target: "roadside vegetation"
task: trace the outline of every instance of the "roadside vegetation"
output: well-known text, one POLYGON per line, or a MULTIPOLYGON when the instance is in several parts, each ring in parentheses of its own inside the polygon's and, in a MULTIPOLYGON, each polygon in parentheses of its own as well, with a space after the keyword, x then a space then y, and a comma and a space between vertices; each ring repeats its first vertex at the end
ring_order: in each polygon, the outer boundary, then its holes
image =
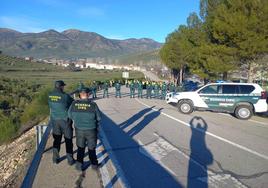
MULTIPOLYGON (((122 71, 118 70, 111 71, 107 70, 96 70, 88 69, 75 72, 65 68, 41 63, 25 61, 25 60, 0 54, 0 75, 1 73, 0 82, 0 144, 11 141, 18 136, 43 120, 49 115, 49 109, 47 103, 47 96, 49 91, 53 88, 55 80, 64 80, 67 85, 66 91, 70 92, 77 88, 79 82, 83 82, 89 87, 94 79, 100 83, 110 79, 117 80, 122 78, 122 71)), ((135 79, 142 78, 143 74, 139 72, 130 72, 130 76, 135 79)))
POLYGON ((191 13, 187 19, 187 25, 181 25, 173 32, 168 35, 164 44, 160 51, 160 55, 161 59, 167 66, 173 70, 174 77, 179 81, 177 82, 182 84, 184 72, 187 70, 194 74, 198 75, 205 80, 213 79, 211 80, 219 79, 228 80, 228 75, 231 71, 244 69, 247 70, 247 82, 254 82, 258 72, 261 78, 268 78, 267 58, 268 50, 268 40, 267 36, 268 32, 268 0, 200 0, 200 13, 191 13))

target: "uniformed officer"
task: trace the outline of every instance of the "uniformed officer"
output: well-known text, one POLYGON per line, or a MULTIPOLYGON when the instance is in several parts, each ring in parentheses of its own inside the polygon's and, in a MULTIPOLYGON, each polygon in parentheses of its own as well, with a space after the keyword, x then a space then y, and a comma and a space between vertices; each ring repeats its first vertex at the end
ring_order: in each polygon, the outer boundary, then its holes
POLYGON ((93 81, 92 88, 92 97, 93 99, 97 98, 97 94, 96 96, 97 90, 97 86, 96 81, 93 81))
POLYGON ((152 98, 151 93, 152 95, 152 86, 151 82, 147 81, 146 86, 146 96, 147 100, 149 97, 151 99, 152 98))
POLYGON ((68 117, 68 111, 69 107, 73 101, 73 99, 68 94, 64 92, 64 89, 65 83, 61 80, 55 82, 55 89, 51 92, 49 93, 48 98, 48 102, 50 109, 50 118, 52 125, 52 131, 54 140, 53 143, 53 163, 59 163, 59 159, 60 157, 59 153, 61 144, 62 135, 64 135, 65 141, 66 149, 68 164, 71 165, 74 163, 73 154, 73 145, 72 141, 73 133, 72 122, 68 117))
POLYGON ((129 86, 130 90, 130 98, 135 98, 135 86, 134 81, 131 81, 129 86))
POLYGON ((174 82, 170 83, 169 88, 169 92, 175 92, 176 89, 174 83, 172 83, 174 82))
POLYGON ((76 137, 76 143, 78 148, 77 151, 77 155, 76 170, 83 170, 83 162, 85 151, 86 145, 88 148, 88 152, 91 165, 93 169, 97 169, 99 165, 96 154, 97 135, 100 124, 101 116, 98 107, 96 103, 89 99, 89 89, 85 87, 81 89, 80 94, 80 99, 73 102, 70 107, 68 113, 69 118, 73 120, 75 129, 76 137))
POLYGON ((161 99, 164 100, 167 93, 167 86, 165 82, 163 82, 161 89, 161 99))
POLYGON ((119 97, 121 98, 121 84, 120 79, 119 81, 115 83, 115 85, 116 97, 115 95, 116 98, 119 97))
POLYGON ((143 98, 143 95, 142 97, 143 93, 143 85, 141 81, 139 81, 138 84, 138 98, 143 98))
POLYGON ((153 90, 154 88, 154 96, 155 98, 159 98, 159 86, 157 82, 155 82, 154 85, 153 90))
POLYGON ((109 86, 108 82, 106 81, 103 85, 103 98, 107 97, 108 99, 109 97, 108 90, 109 86))

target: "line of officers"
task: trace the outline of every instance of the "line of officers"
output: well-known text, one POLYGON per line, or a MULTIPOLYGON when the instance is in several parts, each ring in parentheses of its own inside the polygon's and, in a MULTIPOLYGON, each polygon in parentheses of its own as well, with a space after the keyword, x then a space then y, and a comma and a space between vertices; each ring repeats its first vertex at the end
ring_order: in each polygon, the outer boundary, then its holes
MULTIPOLYGON (((143 98, 144 96, 144 90, 146 91, 145 96, 148 99, 155 98, 164 100, 167 93, 168 92, 175 92, 177 89, 173 83, 168 83, 160 81, 161 82, 150 81, 146 81, 133 80, 129 81, 126 81, 125 86, 129 87, 130 93, 130 98, 135 98, 136 94, 138 98, 143 98)), ((121 98, 121 82, 120 80, 116 82, 111 81, 109 82, 105 82, 102 87, 103 91, 103 98, 107 97, 108 99, 109 95, 109 87, 110 87, 114 86, 115 90, 115 97, 117 97, 121 98)), ((93 98, 96 97, 96 90, 92 89, 93 93, 93 98)), ((94 85, 93 83, 93 88, 97 88, 94 85)))

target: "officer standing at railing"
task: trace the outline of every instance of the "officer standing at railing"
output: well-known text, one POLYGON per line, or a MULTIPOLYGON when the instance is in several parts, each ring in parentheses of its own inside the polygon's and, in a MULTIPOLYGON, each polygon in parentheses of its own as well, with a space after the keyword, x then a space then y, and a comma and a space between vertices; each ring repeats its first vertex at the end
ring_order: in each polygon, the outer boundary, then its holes
POLYGON ((137 86, 138 84, 137 88, 138 86, 138 98, 143 98, 143 83, 140 81, 138 81, 137 86))
POLYGON ((92 88, 92 97, 93 99, 97 98, 97 94, 96 96, 97 90, 97 85, 96 81, 93 81, 92 88))
POLYGON ((161 92, 161 99, 164 100, 166 96, 167 92, 167 86, 165 82, 162 83, 161 92))
POLYGON ((109 97, 109 92, 108 94, 109 85, 107 81, 105 81, 103 85, 103 98, 107 97, 108 99, 109 97))
POLYGON ((100 113, 98 107, 96 103, 89 99, 89 89, 85 87, 80 90, 80 99, 73 102, 68 110, 68 114, 69 118, 73 120, 75 129, 76 137, 76 143, 78 148, 77 152, 77 156, 76 169, 80 171, 83 170, 83 162, 85 151, 86 145, 88 148, 89 158, 91 162, 91 166, 93 169, 97 169, 99 165, 97 159, 96 152, 97 136, 98 128, 100 125, 100 119, 101 121, 100 113))
POLYGON ((55 82, 55 89, 51 92, 49 93, 48 98, 48 102, 50 109, 50 118, 52 125, 52 131, 54 140, 53 145, 53 163, 59 163, 59 159, 60 157, 59 153, 61 144, 62 135, 64 135, 65 141, 66 149, 68 164, 71 165, 74 163, 73 154, 73 144, 72 140, 73 134, 72 122, 68 117, 68 111, 69 107, 73 101, 73 97, 72 99, 69 94, 65 93, 64 90, 65 83, 61 80, 55 82))
POLYGON ((135 98, 135 85, 134 81, 131 81, 129 86, 130 90, 130 98, 135 98))
POLYGON ((115 84, 115 89, 116 93, 115 97, 117 98, 117 97, 121 98, 121 83, 119 79, 115 84))

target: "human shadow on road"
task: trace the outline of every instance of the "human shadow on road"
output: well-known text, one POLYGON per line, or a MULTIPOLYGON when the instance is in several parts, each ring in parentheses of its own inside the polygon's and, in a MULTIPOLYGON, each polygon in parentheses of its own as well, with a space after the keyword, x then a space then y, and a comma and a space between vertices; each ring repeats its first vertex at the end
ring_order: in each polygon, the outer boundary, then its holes
POLYGON ((105 135, 105 139, 101 136, 105 147, 111 159, 116 166, 119 177, 128 187, 135 187, 158 188, 178 188, 182 187, 180 183, 164 168, 158 163, 151 159, 149 153, 145 155, 145 154, 141 152, 141 146, 135 140, 126 133, 112 120, 104 114, 102 114, 102 129, 101 134, 105 135))
POLYGON ((208 125, 202 117, 198 117, 196 116, 192 118, 190 122, 191 128, 192 133, 190 143, 190 147, 191 151, 190 156, 188 167, 187 188, 207 188, 208 186, 208 175, 207 173, 208 165, 212 164, 213 160, 213 156, 210 150, 207 148, 205 138, 208 125))
POLYGON ((132 117, 125 121, 119 124, 119 127, 122 129, 124 129, 131 125, 136 121, 146 114, 147 113, 151 111, 155 106, 153 106, 149 108, 146 108, 133 115, 132 117))
POLYGON ((137 134, 151 122, 158 117, 161 113, 161 110, 164 108, 160 108, 160 109, 156 111, 152 111, 152 112, 144 116, 144 117, 137 125, 130 129, 127 133, 129 136, 133 137, 137 134))

